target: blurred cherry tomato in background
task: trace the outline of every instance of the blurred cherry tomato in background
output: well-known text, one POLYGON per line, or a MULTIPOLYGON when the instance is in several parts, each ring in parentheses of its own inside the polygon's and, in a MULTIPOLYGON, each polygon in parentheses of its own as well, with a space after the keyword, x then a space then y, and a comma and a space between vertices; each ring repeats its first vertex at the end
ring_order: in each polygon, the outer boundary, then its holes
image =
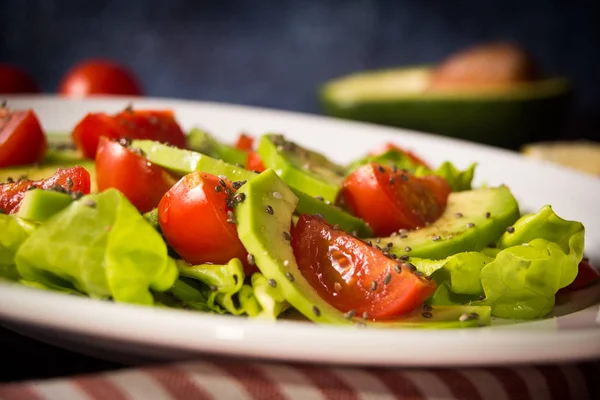
POLYGON ((126 95, 142 95, 142 89, 140 84, 132 72, 125 67, 112 61, 99 59, 91 59, 78 64, 67 72, 63 77, 59 86, 59 93, 70 96, 81 96, 101 94, 126 95))
POLYGON ((13 65, 0 63, 0 93, 6 94, 27 93, 38 93, 40 90, 38 85, 32 77, 25 71, 13 65))

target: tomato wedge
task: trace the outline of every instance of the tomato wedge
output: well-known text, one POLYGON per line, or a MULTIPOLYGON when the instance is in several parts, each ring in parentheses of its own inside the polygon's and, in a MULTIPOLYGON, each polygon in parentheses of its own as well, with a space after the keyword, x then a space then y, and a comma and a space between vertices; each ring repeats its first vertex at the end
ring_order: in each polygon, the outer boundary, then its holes
POLYGON ((245 150, 249 151, 253 150, 254 142, 254 137, 251 136, 246 134, 242 133, 238 138, 235 144, 235 147, 240 150, 245 150))
POLYGON ((79 165, 68 169, 58 169, 54 175, 47 179, 35 181, 23 179, 12 182, 0 183, 0 210, 8 214, 17 212, 26 193, 30 188, 34 187, 44 189, 55 189, 58 187, 67 192, 73 193, 76 197, 79 194, 90 194, 91 181, 89 172, 79 165))
POLYGON ((138 153, 131 150, 127 147, 129 143, 124 138, 118 141, 101 136, 96 157, 96 175, 98 191, 102 191, 112 187, 121 191, 142 214, 156 207, 165 193, 177 182, 178 178, 170 174, 164 169, 151 163, 144 157, 138 153))
POLYGON ((322 298, 342 312, 354 312, 358 315, 374 320, 389 319, 400 316, 413 310, 422 304, 435 291, 436 283, 413 271, 414 267, 389 258, 381 251, 339 229, 335 229, 318 216, 302 215, 292 231, 292 246, 297 263, 302 274, 322 298))
POLYGON ((444 212, 451 189, 446 180, 437 176, 416 177, 409 173, 373 163, 359 167, 346 178, 341 193, 341 200, 354 214, 363 219, 370 225, 377 236, 387 236, 400 229, 416 229, 436 220, 444 212))
POLYGON ((200 172, 194 172, 185 176, 174 185, 164 196, 161 200, 158 207, 158 220, 164 236, 168 244, 186 261, 191 264, 213 263, 218 264, 226 263, 233 258, 239 258, 244 264, 247 275, 258 270, 247 263, 247 252, 239 239, 231 207, 234 196, 234 189, 232 183, 216 176, 200 172))
POLYGON ((374 156, 379 155, 385 153, 389 151, 395 151, 403 154, 410 158, 413 163, 424 166, 430 169, 429 165, 421 158, 411 151, 390 142, 389 142, 375 148, 369 152, 369 155, 374 156))
POLYGON ((258 153, 253 150, 254 142, 254 138, 251 136, 245 134, 241 134, 236 142, 235 147, 238 149, 246 151, 248 154, 246 162, 245 168, 249 170, 258 172, 262 172, 266 169, 258 153))
POLYGON ((47 149, 47 140, 37 117, 32 110, 17 111, 11 112, 7 107, 0 107, 0 167, 6 167, 14 165, 19 165, 32 164, 42 160, 47 149))
POLYGON ((77 147, 83 152, 84 156, 91 159, 95 158, 100 136, 106 136, 112 139, 126 138, 133 139, 144 139, 153 140, 173 145, 180 148, 186 148, 186 140, 185 135, 175 118, 172 110, 136 110, 129 108, 114 115, 102 113, 89 113, 75 126, 72 136, 77 147))

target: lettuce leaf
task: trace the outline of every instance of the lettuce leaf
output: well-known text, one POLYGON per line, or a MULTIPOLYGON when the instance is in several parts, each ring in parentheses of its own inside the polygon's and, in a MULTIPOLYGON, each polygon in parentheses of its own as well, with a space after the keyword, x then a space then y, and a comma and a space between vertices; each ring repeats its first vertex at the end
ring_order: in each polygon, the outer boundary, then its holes
POLYGON ((168 293, 181 302, 184 308, 221 313, 221 314, 246 315, 253 317, 274 319, 288 306, 283 297, 276 288, 271 287, 265 277, 259 273, 254 273, 250 280, 250 284, 244 284, 245 277, 242 263, 237 259, 232 259, 229 263, 222 265, 210 264, 190 265, 180 260, 176 261, 181 276, 168 293))
MULTIPOLYGON (((177 261, 178 269, 181 277, 196 281, 202 285, 198 287, 198 291, 205 300, 206 306, 209 310, 221 313, 229 313, 235 315, 239 315, 245 313, 245 309, 241 307, 235 296, 241 290, 244 283, 244 273, 243 266, 239 259, 235 258, 228 263, 223 265, 213 264, 190 265, 182 260, 177 261)), ((180 297, 179 293, 171 291, 175 296, 187 304, 192 299, 180 297)))
POLYGON ((414 173, 417 176, 423 176, 436 175, 446 179, 454 192, 472 190, 472 182, 477 164, 473 163, 466 169, 462 171, 455 167, 453 163, 445 161, 437 170, 433 171, 423 166, 419 166, 414 173))
POLYGON ((269 284, 267 279, 260 273, 254 273, 251 278, 251 282, 255 297, 260 306, 261 311, 254 316, 258 318, 275 319, 281 313, 286 310, 289 306, 284 297, 279 287, 273 287, 269 284))
POLYGON ((16 269, 15 256, 22 243, 28 238, 30 233, 34 230, 36 225, 23 220, 13 215, 0 214, 0 278, 16 281, 20 279, 20 275, 16 269))
POLYGON ((167 254, 167 247, 162 238, 144 219, 130 202, 118 190, 110 189, 102 193, 89 195, 75 202, 40 226, 23 242, 16 254, 15 259, 18 271, 25 280, 37 282, 45 286, 77 291, 96 298, 110 298, 122 302, 145 304, 155 303, 149 289, 160 292, 169 289, 177 279, 177 269, 174 262, 167 254))

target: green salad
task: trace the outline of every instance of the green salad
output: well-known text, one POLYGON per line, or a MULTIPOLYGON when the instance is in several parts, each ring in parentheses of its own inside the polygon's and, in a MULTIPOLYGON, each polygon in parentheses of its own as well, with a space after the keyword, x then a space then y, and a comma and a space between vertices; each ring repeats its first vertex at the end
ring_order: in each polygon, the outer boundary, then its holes
POLYGON ((436 169, 412 152, 390 143, 344 166, 319 152, 303 147, 280 134, 268 133, 256 138, 242 134, 236 144, 225 143, 205 131, 194 129, 174 144, 163 136, 148 134, 152 127, 174 122, 173 113, 127 110, 112 116, 97 113, 86 116, 59 148, 51 143, 39 163, 19 163, 0 169, 0 268, 0 278, 31 287, 109 301, 190 310, 190 319, 197 312, 227 314, 248 318, 302 318, 325 324, 379 327, 456 328, 488 326, 494 317, 519 320, 542 319, 554 309, 556 293, 573 285, 584 262, 584 227, 580 222, 561 219, 548 204, 532 214, 522 214, 509 186, 473 187, 476 164, 462 171, 443 159, 436 169), (129 131, 112 132, 118 125, 129 131))

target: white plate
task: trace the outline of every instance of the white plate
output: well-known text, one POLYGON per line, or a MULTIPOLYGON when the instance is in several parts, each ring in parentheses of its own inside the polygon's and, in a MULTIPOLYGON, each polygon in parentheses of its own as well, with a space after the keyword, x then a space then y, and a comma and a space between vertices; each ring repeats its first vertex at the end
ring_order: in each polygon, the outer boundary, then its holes
MULTIPOLYGON (((413 366, 485 365, 571 361, 600 357, 600 284, 561 301, 555 310, 556 317, 539 321, 474 329, 437 331, 353 329, 291 321, 266 322, 235 317, 118 304, 42 291, 0 282, 0 315, 2 324, 31 336, 79 351, 128 362, 144 359, 175 360, 208 354, 239 357, 347 364, 413 366)), ((415 150, 433 164, 449 158, 463 168, 473 161, 480 162, 475 180, 493 185, 507 183, 524 209, 534 211, 548 202, 563 217, 582 221, 586 226, 586 252, 594 262, 600 261, 600 179, 537 161, 524 159, 515 153, 455 140, 396 129, 292 113, 228 105, 158 99, 99 98, 84 100, 67 100, 50 97, 9 97, 9 105, 15 108, 33 108, 48 131, 69 131, 87 111, 118 111, 132 101, 137 108, 172 107, 183 127, 201 126, 232 142, 242 130, 255 135, 270 131, 281 132, 307 146, 322 150, 336 160, 345 162, 361 155, 369 148, 386 141, 394 141, 415 150)))

